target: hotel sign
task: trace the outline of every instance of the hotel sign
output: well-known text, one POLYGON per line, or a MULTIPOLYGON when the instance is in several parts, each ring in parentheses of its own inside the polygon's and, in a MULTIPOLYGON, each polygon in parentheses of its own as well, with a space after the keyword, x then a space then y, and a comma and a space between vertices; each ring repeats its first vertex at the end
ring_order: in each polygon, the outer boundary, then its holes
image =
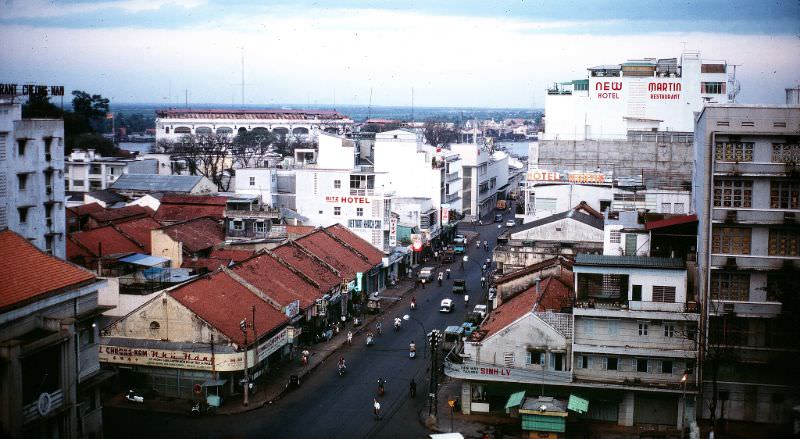
POLYGON ((350 204, 370 204, 370 201, 368 197, 360 196, 353 196, 348 195, 344 196, 325 196, 325 200, 327 203, 350 204))
POLYGON ((563 173, 538 169, 528 170, 527 179, 528 181, 537 182, 562 182, 588 184, 602 184, 607 182, 606 175, 598 172, 575 172, 563 173))
POLYGON ((623 88, 623 83, 620 81, 599 81, 595 83, 595 87, 596 97, 599 99, 620 99, 620 95, 619 92, 621 92, 623 88))

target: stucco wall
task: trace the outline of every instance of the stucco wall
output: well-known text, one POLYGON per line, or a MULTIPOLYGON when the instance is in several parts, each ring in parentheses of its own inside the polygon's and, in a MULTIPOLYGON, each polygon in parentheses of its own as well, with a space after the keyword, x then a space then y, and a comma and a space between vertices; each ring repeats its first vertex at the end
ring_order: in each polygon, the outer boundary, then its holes
POLYGON ((182 246, 182 242, 176 242, 167 234, 160 230, 151 230, 151 255, 170 259, 170 268, 180 268, 183 260, 182 246))

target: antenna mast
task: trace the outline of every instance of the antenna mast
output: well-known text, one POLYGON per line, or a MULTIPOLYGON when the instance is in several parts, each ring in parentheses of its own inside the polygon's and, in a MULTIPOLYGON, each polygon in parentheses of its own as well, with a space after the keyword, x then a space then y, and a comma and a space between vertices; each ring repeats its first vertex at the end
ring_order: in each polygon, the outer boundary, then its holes
POLYGON ((244 107, 245 103, 245 89, 244 68, 245 63, 244 60, 244 46, 240 47, 241 51, 241 89, 242 107, 244 107))
POLYGON ((412 125, 413 127, 414 119, 414 89, 412 86, 411 91, 411 119, 412 125))
POLYGON ((371 118, 371 111, 372 97, 372 93, 373 91, 371 87, 370 89, 370 94, 368 108, 368 122, 371 118))

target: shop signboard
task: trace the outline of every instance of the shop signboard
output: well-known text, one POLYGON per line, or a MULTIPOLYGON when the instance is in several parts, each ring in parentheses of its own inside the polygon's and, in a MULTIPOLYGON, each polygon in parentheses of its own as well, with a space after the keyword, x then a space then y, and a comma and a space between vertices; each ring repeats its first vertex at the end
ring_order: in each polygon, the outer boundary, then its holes
POLYGON ((212 352, 193 352, 146 348, 134 348, 100 344, 98 354, 100 362, 118 364, 183 369, 211 371, 214 363, 214 369, 219 372, 242 370, 244 365, 244 354, 240 352, 223 354, 219 353, 212 356, 212 352))

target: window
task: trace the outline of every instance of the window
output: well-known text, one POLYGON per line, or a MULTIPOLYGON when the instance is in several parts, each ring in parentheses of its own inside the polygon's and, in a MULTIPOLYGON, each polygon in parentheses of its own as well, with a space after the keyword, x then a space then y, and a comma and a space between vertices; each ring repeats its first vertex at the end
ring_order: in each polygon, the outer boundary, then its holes
POLYGON ((772 162, 779 163, 800 163, 800 144, 772 143, 772 162))
POLYGON ((674 337, 675 335, 675 325, 672 323, 665 323, 664 326, 664 336, 670 338, 674 337))
POLYGON ((19 220, 19 224, 26 223, 29 209, 29 207, 18 207, 19 220))
POLYGON ((514 353, 512 352, 505 352, 504 355, 504 365, 507 367, 513 367, 514 365, 514 353))
POLYGON ((746 180, 715 180, 714 185, 714 207, 752 207, 752 181, 746 180))
POLYGON ((73 180, 72 182, 72 186, 79 187, 83 187, 84 185, 84 180, 73 180))
POLYGON ((771 256, 800 256, 800 231, 793 229, 769 229, 769 243, 768 254, 771 256))
POLYGON ((250 176, 252 177, 249 177, 249 185, 251 186, 255 186, 255 180, 256 180, 254 176, 250 176))
POLYGON ((487 172, 488 166, 485 162, 484 164, 479 165, 478 170, 478 175, 481 176, 486 174, 487 172))
POLYGON ((620 244, 621 242, 621 232, 618 230, 614 230, 610 232, 610 243, 615 244, 620 244))
POLYGON ((684 203, 674 203, 674 208, 673 213, 678 214, 684 214, 685 212, 685 207, 684 203))
POLYGON ((594 333, 594 320, 589 319, 585 319, 584 322, 584 332, 588 335, 590 335, 594 333))
POLYGON ((553 198, 544 198, 536 197, 534 203, 536 211, 549 211, 556 210, 557 203, 557 199, 553 198))
POLYGON ((341 207, 337 206, 335 206, 334 209, 334 215, 337 216, 341 215, 341 207))
POLYGON ((527 351, 526 356, 526 363, 529 365, 540 365, 545 366, 546 356, 545 358, 546 353, 544 351, 536 350, 527 351))
POLYGON ((715 150, 715 159, 718 161, 741 162, 753 162, 753 153, 754 143, 750 142, 717 142, 715 150))
POLYGON ((22 174, 17 174, 18 182, 18 187, 20 191, 26 190, 27 184, 28 174, 24 173, 20 173, 22 174))
POLYGON ((578 357, 578 367, 584 369, 588 369, 589 367, 589 357, 586 355, 582 355, 578 357))
POLYGON ((606 369, 615 371, 618 370, 618 358, 616 357, 607 357, 606 360, 606 369))
POLYGON ((632 285, 632 301, 641 301, 642 299, 642 286, 640 285, 632 285))
POLYGON ((750 254, 751 238, 751 228, 721 227, 717 227, 713 229, 712 238, 712 253, 721 254, 750 254))
POLYGON ((701 82, 701 94, 724 94, 726 86, 725 82, 701 82))
POLYGON ((364 212, 363 209, 364 208, 357 208, 356 210, 356 214, 358 217, 362 217, 364 212))
POLYGON ((341 180, 337 179, 335 180, 334 181, 334 188, 336 189, 340 189, 341 187, 341 180))
POLYGON ((800 197, 800 182, 780 181, 772 180, 770 186, 770 208, 789 209, 796 209, 800 208, 800 204, 798 200, 800 197))
POLYGON ((638 335, 641 336, 647 336, 648 334, 648 323, 644 322, 640 322, 638 325, 638 335))
POLYGON ((661 213, 671 213, 672 206, 671 203, 662 203, 661 206, 661 213))
POLYGON ((610 336, 617 336, 619 331, 619 321, 617 320, 608 320, 607 322, 608 334, 610 336))
POLYGON ((710 289, 712 299, 717 300, 732 300, 747 301, 749 296, 750 280, 749 274, 745 273, 731 272, 718 272, 712 271, 711 276, 711 285, 710 289))
POLYGON ((637 372, 641 372, 645 373, 648 372, 648 360, 644 359, 637 359, 636 362, 637 372))
POLYGON ((237 230, 239 231, 244 230, 244 222, 241 220, 235 220, 232 222, 232 226, 233 230, 237 230))
POLYGON ((266 230, 266 223, 262 221, 259 221, 254 223, 254 228, 255 232, 260 233, 264 233, 266 230))
POLYGON ((672 374, 673 372, 673 361, 669 360, 662 360, 661 363, 661 373, 666 374, 672 374))
POLYGON ((653 302, 674 303, 675 301, 675 296, 676 288, 673 286, 653 286, 653 295, 652 300, 653 302))
POLYGON ((25 154, 26 149, 27 139, 17 139, 17 143, 18 149, 17 148, 18 156, 22 158, 25 154))

